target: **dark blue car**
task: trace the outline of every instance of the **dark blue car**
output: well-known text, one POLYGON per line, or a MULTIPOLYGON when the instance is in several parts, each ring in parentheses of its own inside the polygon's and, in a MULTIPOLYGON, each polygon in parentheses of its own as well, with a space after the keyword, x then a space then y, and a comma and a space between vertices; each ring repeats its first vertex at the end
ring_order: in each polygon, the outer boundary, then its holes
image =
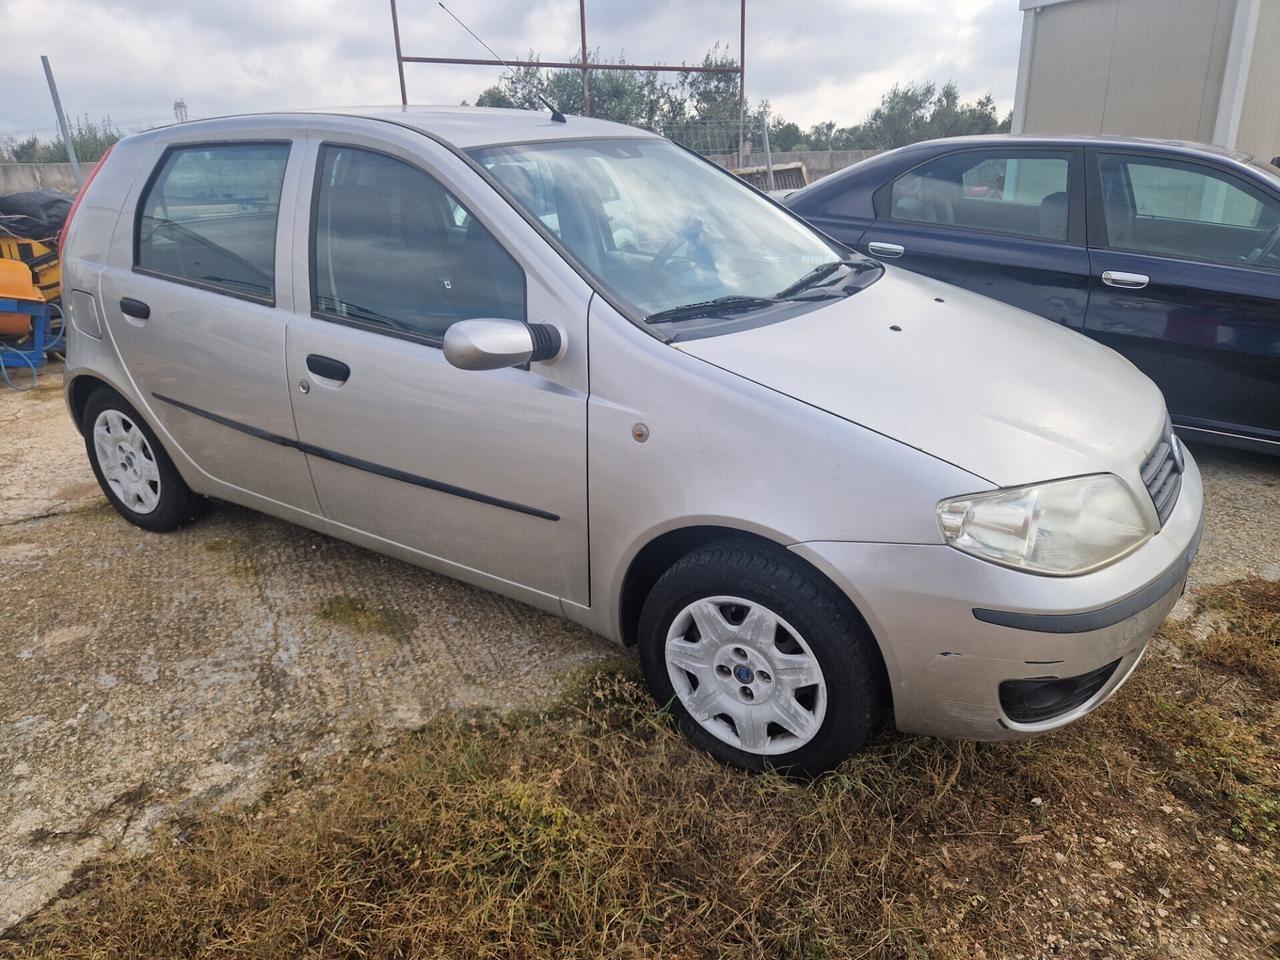
POLYGON ((1280 169, 1244 155, 1202 145, 1127 139, 994 136, 935 140, 881 154, 806 187, 784 199, 793 210, 839 240, 870 255, 1020 307, 1076 329, 1118 350, 1159 385, 1182 436, 1280 453, 1280 169))

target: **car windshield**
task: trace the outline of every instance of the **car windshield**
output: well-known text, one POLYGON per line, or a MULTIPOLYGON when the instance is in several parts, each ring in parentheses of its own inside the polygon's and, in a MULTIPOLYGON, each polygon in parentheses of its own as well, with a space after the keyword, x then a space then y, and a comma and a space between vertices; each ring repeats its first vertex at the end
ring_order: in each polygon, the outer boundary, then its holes
POLYGON ((780 296, 817 299, 824 295, 809 288, 821 285, 830 297, 853 292, 847 283, 836 288, 841 278, 880 270, 842 250, 742 184, 666 140, 636 138, 545 142, 474 149, 471 153, 533 217, 537 218, 612 295, 656 324, 778 306, 780 296))

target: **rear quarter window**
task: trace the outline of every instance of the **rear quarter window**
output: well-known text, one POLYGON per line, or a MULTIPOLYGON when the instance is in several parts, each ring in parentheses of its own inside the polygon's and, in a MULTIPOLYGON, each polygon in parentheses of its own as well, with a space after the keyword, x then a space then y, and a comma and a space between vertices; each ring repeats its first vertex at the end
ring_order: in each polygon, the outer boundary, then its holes
POLYGON ((290 150, 288 142, 207 144, 169 148, 161 159, 141 197, 135 227, 135 267, 146 272, 251 299, 273 302, 276 237, 281 188, 290 150))

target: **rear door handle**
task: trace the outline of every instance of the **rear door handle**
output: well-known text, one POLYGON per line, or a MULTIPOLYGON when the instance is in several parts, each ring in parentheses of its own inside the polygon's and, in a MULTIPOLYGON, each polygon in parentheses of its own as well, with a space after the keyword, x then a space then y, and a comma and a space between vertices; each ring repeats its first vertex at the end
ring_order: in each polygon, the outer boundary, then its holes
POLYGON ((1146 275, 1108 270, 1102 273, 1101 278, 1104 284, 1114 287, 1126 289, 1141 289, 1147 286, 1150 278, 1146 275))
POLYGON ((899 244, 885 242, 873 241, 868 243, 868 249, 869 253, 875 256, 887 258, 896 258, 900 257, 904 254, 905 250, 903 246, 899 244))
POLYGON ((119 305, 122 312, 128 316, 143 320, 149 319, 150 313, 150 308, 148 304, 139 300, 132 298, 126 297, 121 299, 119 305))
POLYGON ((349 379, 350 369, 348 365, 340 361, 321 355, 312 354, 306 357, 306 365, 309 371, 316 376, 341 383, 345 383, 349 379))

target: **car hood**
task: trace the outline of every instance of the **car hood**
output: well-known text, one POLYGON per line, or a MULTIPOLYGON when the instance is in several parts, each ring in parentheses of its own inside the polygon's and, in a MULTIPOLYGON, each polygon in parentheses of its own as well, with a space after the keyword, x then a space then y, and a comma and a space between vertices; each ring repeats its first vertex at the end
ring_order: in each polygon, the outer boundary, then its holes
POLYGON ((774 390, 941 458, 1000 487, 1096 472, 1113 472, 1132 479, 1146 453, 1157 443, 1166 417, 1164 399, 1155 385, 1119 354, 1051 321, 946 284, 889 267, 881 279, 856 294, 789 320, 742 331, 676 343, 678 349, 774 390))

